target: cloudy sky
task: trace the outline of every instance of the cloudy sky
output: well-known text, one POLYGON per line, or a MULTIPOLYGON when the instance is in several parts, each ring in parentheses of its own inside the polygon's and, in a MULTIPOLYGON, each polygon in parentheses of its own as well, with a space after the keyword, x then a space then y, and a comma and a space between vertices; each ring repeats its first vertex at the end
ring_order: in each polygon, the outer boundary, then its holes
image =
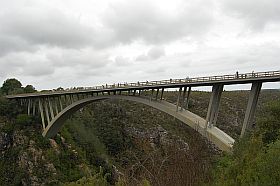
MULTIPOLYGON (((90 86, 108 83, 128 82, 202 76, 211 75, 234 74, 237 70, 241 72, 280 70, 280 0, 156 0, 60 0, 0 0, 0 81, 14 77, 20 80, 24 85, 31 84, 38 89, 48 89, 60 87, 90 86)), ((280 82, 270 86, 280 88, 280 82)))

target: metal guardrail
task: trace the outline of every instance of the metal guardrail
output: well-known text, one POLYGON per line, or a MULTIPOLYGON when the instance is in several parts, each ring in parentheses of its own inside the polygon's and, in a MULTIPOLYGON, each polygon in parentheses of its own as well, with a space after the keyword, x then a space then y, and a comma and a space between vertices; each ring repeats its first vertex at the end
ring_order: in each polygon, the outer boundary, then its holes
POLYGON ((236 74, 228 75, 215 76, 199 77, 192 78, 178 79, 173 79, 157 81, 150 81, 131 83, 120 83, 108 85, 107 84, 99 86, 91 87, 79 87, 75 89, 67 89, 63 91, 84 90, 100 90, 104 89, 123 88, 129 88, 149 86, 162 85, 178 84, 185 83, 207 82, 212 82, 226 80, 243 80, 255 78, 256 78, 276 77, 280 76, 280 71, 268 71, 266 72, 255 72, 240 74, 237 72, 236 74))

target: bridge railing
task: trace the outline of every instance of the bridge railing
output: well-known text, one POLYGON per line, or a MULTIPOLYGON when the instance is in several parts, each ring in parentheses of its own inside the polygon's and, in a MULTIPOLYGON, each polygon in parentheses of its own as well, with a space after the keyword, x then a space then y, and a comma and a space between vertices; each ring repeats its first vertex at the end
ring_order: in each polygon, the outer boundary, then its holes
POLYGON ((124 88, 129 88, 146 87, 158 85, 180 84, 185 83, 208 82, 211 82, 227 80, 237 80, 242 79, 242 80, 258 78, 275 77, 280 77, 280 71, 269 71, 265 72, 255 72, 239 74, 239 73, 229 75, 213 76, 198 77, 192 78, 176 79, 172 79, 157 81, 146 81, 130 83, 117 83, 108 85, 108 84, 98 86, 90 87, 86 87, 68 88, 64 90, 61 90, 57 91, 53 90, 51 90, 47 92, 52 92, 54 91, 58 93, 69 92, 73 92, 77 91, 78 92, 82 90, 101 90, 105 89, 124 88))
MULTIPOLYGON (((148 86, 161 85, 176 84, 185 83, 206 82, 210 82, 226 80, 234 80, 243 79, 260 78, 271 77, 280 76, 280 71, 268 71, 266 72, 255 72, 239 74, 239 73, 229 75, 213 76, 198 77, 192 78, 177 79, 173 79, 157 81, 146 81, 130 83, 117 83, 108 85, 108 84, 92 87, 80 87, 75 90, 100 90, 104 89, 123 88, 128 88, 148 86)), ((68 89, 68 91, 73 91, 73 89, 68 89)))

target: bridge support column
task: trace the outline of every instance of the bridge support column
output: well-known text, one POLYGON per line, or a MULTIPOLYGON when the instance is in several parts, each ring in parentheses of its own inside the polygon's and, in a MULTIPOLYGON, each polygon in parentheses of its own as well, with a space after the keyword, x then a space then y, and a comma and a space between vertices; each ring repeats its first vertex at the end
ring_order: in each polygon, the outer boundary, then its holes
POLYGON ((189 107, 190 95, 191 91, 191 87, 189 87, 188 90, 187 96, 186 109, 190 108, 189 107))
POLYGON ((61 97, 58 97, 59 102, 60 106, 60 111, 64 110, 63 109, 62 100, 61 102, 61 97))
POLYGON ((68 105, 67 102, 67 97, 68 96, 64 95, 64 105, 68 106, 66 105, 68 105))
POLYGON ((154 90, 153 88, 150 96, 150 102, 153 98, 154 90))
POLYGON ((27 114, 30 115, 31 105, 31 99, 28 99, 28 103, 27 108, 28 106, 27 110, 27 114))
POLYGON ((156 96, 155 100, 157 101, 159 92, 159 89, 157 89, 156 96))
POLYGON ((59 112, 58 111, 57 101, 55 100, 57 100, 54 96, 54 100, 53 98, 54 101, 55 111, 56 116, 59 112))
POLYGON ((32 113, 34 117, 36 114, 36 99, 34 99, 33 102, 33 112, 32 113))
MULTIPOLYGON (((74 99, 72 94, 68 96, 70 96, 70 104, 74 103, 74 99)), ((84 95, 82 93, 82 95, 84 99, 84 95)))
POLYGON ((48 125, 50 122, 49 113, 48 109, 47 100, 44 100, 45 111, 48 124, 47 122, 48 125))
POLYGON ((43 129, 47 128, 45 126, 45 121, 43 108, 41 100, 39 98, 39 109, 41 116, 41 117, 43 128, 43 129))
POLYGON ((176 112, 178 112, 178 109, 180 101, 182 89, 182 87, 179 88, 179 89, 177 101, 176 106, 176 112))
POLYGON ((251 128, 257 105, 259 95, 261 90, 262 82, 256 82, 252 84, 251 90, 249 96, 247 107, 243 124, 241 134, 240 138, 241 137, 243 137, 246 131, 247 130, 251 128))
POLYGON ((47 98, 50 109, 51 117, 52 120, 54 117, 53 107, 50 99, 52 98, 47 98))
POLYGON ((161 100, 163 99, 164 88, 162 88, 161 93, 160 101, 161 100))
POLYGON ((215 84, 217 85, 213 85, 212 90, 211 98, 210 99, 208 109, 206 120, 206 128, 208 127, 212 128, 211 127, 216 124, 218 113, 220 101, 221 96, 223 89, 223 85, 221 84, 215 84))
POLYGON ((186 91, 187 87, 184 87, 183 94, 181 102, 181 112, 183 109, 185 98, 186 91))

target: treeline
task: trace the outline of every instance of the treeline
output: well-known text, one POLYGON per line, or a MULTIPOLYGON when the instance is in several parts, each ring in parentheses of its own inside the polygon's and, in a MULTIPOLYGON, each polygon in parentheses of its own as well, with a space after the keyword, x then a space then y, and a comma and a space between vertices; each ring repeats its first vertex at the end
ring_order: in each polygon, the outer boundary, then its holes
POLYGON ((35 88, 31 85, 27 85, 24 87, 23 88, 21 82, 16 79, 12 78, 10 79, 5 80, 0 90, 0 96, 1 94, 4 95, 16 94, 25 93, 31 93, 36 92, 35 88))

